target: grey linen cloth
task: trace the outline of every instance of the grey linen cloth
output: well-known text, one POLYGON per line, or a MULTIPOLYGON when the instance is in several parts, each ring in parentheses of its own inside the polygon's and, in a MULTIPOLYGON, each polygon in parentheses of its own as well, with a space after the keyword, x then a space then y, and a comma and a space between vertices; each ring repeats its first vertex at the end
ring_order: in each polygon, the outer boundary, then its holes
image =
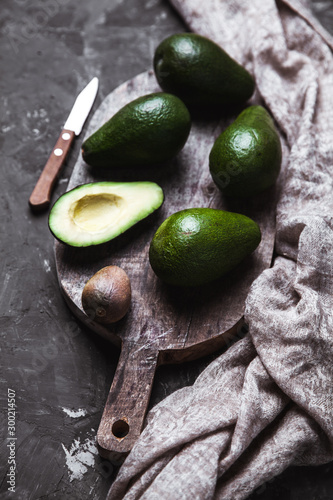
POLYGON ((253 283, 246 301, 245 319, 249 326, 249 333, 211 363, 191 386, 180 389, 165 399, 150 411, 145 429, 121 468, 107 500, 162 499, 244 499, 256 488, 280 473, 290 465, 322 464, 333 460, 333 220, 333 74, 332 39, 311 15, 305 2, 281 0, 172 0, 191 30, 213 39, 255 75, 258 98, 268 107, 283 134, 286 165, 280 176, 281 189, 277 211, 276 256, 272 267, 263 272, 253 283))

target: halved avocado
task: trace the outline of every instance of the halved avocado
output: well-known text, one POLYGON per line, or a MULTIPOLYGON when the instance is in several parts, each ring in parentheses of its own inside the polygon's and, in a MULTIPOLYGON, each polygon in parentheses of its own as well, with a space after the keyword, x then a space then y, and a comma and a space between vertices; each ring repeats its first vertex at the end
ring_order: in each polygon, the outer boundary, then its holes
POLYGON ((81 185, 63 194, 54 204, 49 214, 49 227, 53 235, 62 242, 68 245, 76 247, 85 247, 102 244, 116 237, 144 218, 148 216, 162 205, 164 198, 162 188, 155 182, 98 182, 81 185))

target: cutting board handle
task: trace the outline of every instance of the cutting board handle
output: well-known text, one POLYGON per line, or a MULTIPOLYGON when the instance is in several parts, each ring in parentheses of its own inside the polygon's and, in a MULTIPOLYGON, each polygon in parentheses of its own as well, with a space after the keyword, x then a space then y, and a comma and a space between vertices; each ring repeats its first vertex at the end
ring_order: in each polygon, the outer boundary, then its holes
POLYGON ((114 463, 121 464, 138 438, 141 432, 150 396, 158 360, 158 352, 144 346, 123 344, 117 368, 104 410, 97 434, 97 443, 100 455, 114 463))

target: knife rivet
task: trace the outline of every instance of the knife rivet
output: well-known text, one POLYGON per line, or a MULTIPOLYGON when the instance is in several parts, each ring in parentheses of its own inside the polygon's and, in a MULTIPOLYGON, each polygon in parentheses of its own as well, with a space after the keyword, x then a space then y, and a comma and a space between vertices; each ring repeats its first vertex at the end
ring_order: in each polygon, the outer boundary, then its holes
POLYGON ((65 140, 69 140, 70 138, 70 134, 67 132, 66 132, 62 134, 62 139, 65 140))
POLYGON ((61 156, 63 154, 63 150, 61 148, 57 148, 54 150, 54 154, 57 156, 61 156))

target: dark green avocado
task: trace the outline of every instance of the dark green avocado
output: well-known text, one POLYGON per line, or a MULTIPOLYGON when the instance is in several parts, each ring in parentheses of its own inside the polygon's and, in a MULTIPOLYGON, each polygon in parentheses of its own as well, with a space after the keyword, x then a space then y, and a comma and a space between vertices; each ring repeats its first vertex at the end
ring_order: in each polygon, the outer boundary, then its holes
POLYGON ((247 70, 230 57, 221 47, 205 37, 192 33, 182 33, 172 35, 162 41, 155 51, 154 60, 154 69, 157 80, 163 90, 174 94, 181 98, 189 107, 241 105, 253 95, 255 85, 254 80, 247 70))
POLYGON ((51 209, 49 217, 49 227, 53 235, 60 241, 70 246, 79 247, 85 247, 102 244, 113 239, 155 211, 163 204, 164 196, 161 187, 152 182, 94 182, 81 185, 60 196, 51 209))
POLYGON ((213 281, 230 271, 248 255, 254 251, 261 241, 261 234, 259 226, 251 219, 243 215, 216 209, 206 208, 190 208, 174 213, 163 222, 157 230, 151 242, 149 252, 149 259, 153 270, 160 279, 169 284, 180 286, 197 286, 213 281))
POLYGON ((280 138, 270 114, 261 106, 250 106, 244 110, 230 126, 222 132, 215 142, 210 153, 209 160, 210 172, 215 183, 224 195, 231 197, 245 198, 253 196, 267 189, 275 183, 280 172, 282 153, 280 138))
POLYGON ((83 142, 82 149, 82 155, 85 162, 94 167, 121 168, 148 166, 163 163, 170 160, 178 154, 185 144, 191 128, 191 120, 189 112, 184 103, 176 96, 161 92, 146 95, 132 101, 122 108, 94 133, 83 142))

